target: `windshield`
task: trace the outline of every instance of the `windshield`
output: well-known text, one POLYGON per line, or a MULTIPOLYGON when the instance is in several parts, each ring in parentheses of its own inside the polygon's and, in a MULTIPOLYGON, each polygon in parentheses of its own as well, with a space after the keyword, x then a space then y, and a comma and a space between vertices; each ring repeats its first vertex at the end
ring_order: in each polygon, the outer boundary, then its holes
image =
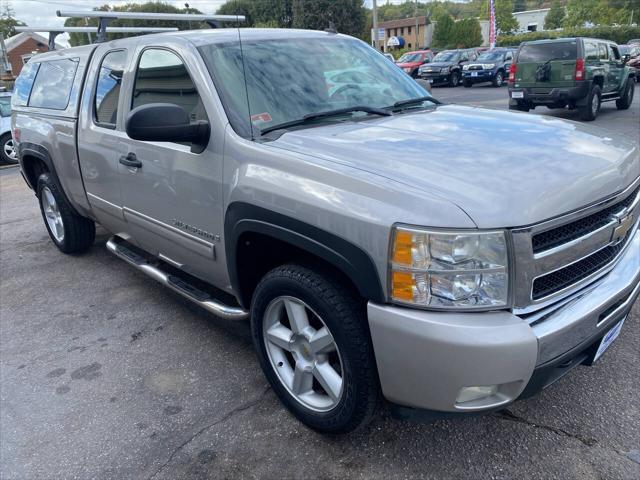
POLYGON ((11 116, 11 97, 9 96, 2 96, 4 97, 0 97, 0 116, 3 117, 7 117, 11 116))
POLYGON ((434 57, 433 62, 455 62, 457 59, 459 55, 458 53, 453 51, 448 52, 443 52, 439 53, 434 57))
POLYGON ((529 62, 536 63, 545 62, 551 60, 575 60, 577 57, 577 45, 576 41, 568 41, 566 42, 554 42, 538 44, 530 44, 522 46, 518 56, 518 63, 529 62))
POLYGON ((493 61, 501 61, 504 55, 504 52, 487 52, 489 53, 484 53, 480 55, 477 59, 478 62, 493 61))
POLYGON ((420 62, 422 59, 422 54, 420 53, 416 53, 412 52, 410 53, 406 53, 402 55, 399 59, 397 63, 413 63, 420 62))
MULTIPOLYGON (((262 130, 287 122, 291 122, 316 113, 359 106, 378 108, 389 107, 400 101, 428 95, 416 82, 364 42, 347 37, 333 36, 329 37, 296 37, 268 40, 242 40, 242 46, 237 42, 209 44, 199 48, 215 84, 233 128, 242 136, 253 137, 262 130), (244 55, 244 71, 246 75, 246 90, 244 81, 241 48, 244 55)), ((357 112, 353 116, 367 116, 367 112, 357 112)))

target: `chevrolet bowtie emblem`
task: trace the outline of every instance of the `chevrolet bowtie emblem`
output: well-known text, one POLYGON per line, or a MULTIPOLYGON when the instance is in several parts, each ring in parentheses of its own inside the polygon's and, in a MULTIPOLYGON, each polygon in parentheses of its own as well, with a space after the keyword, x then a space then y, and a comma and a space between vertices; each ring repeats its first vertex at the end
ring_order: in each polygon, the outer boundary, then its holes
POLYGON ((632 227, 634 222, 633 216, 631 213, 627 213, 622 216, 615 216, 618 220, 618 225, 614 228, 611 239, 611 244, 615 245, 621 242, 626 236, 632 227))

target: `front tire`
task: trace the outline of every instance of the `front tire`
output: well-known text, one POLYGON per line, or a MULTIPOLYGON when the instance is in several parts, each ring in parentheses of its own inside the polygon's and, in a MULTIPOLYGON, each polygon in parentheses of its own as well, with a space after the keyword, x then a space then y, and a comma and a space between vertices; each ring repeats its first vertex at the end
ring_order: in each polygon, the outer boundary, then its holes
POLYGON ((254 344, 262 368, 275 393, 289 410, 306 426, 323 433, 347 433, 367 424, 373 416, 379 397, 379 388, 374 356, 365 316, 365 305, 338 276, 321 268, 311 269, 301 265, 289 264, 278 267, 266 274, 255 290, 251 308, 251 325, 254 344))
POLYGON ((13 165, 18 163, 17 151, 15 147, 15 144, 12 138, 11 132, 7 132, 0 137, 0 158, 2 163, 6 164, 13 165))
POLYGON ((504 74, 502 71, 498 71, 495 76, 492 82, 494 87, 498 88, 503 86, 504 82, 504 74))
POLYGON ((598 85, 594 85, 588 95, 586 105, 580 108, 580 118, 585 121, 591 121, 595 120, 599 112, 601 105, 601 90, 598 85))
POLYGON ((631 105, 633 100, 634 94, 634 84, 630 78, 625 84, 625 90, 623 95, 621 99, 616 100, 616 107, 620 110, 624 110, 628 109, 631 105))
POLYGON ((42 173, 38 179, 37 191, 42 217, 50 237, 54 244, 64 253, 76 253, 86 250, 95 242, 95 225, 93 221, 87 218, 79 216, 71 207, 58 184, 49 173, 42 173))
POLYGON ((460 76, 458 72, 456 71, 455 71, 451 73, 450 78, 450 86, 452 87, 456 87, 459 85, 460 81, 460 76))

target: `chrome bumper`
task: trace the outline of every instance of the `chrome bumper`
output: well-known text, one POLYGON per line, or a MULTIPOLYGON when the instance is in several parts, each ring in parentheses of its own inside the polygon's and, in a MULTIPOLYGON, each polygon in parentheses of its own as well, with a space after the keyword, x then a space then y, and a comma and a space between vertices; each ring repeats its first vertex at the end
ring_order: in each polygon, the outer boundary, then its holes
POLYGON ((400 405, 443 412, 464 412, 489 410, 512 402, 523 392, 535 370, 566 353, 591 344, 628 313, 640 292, 640 230, 636 230, 632 240, 611 271, 595 283, 559 307, 545 309, 546 315, 532 323, 509 312, 471 313, 449 313, 426 311, 372 303, 368 303, 368 319, 383 393, 388 400, 400 405), (462 387, 499 385, 496 394, 474 402, 455 403, 462 387))

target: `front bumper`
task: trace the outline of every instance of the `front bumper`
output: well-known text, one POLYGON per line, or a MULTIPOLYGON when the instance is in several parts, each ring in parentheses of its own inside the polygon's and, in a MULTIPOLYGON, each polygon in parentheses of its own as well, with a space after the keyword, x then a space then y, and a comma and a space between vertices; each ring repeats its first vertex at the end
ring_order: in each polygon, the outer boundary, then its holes
POLYGON ((491 70, 475 70, 471 71, 467 70, 462 70, 462 77, 464 81, 472 83, 479 83, 492 81, 495 76, 497 71, 491 70), (474 73, 476 74, 474 77, 474 73))
POLYGON ((419 72, 418 77, 427 81, 433 84, 444 84, 450 82, 450 73, 443 74, 437 73, 423 72, 419 72))
POLYGON ((551 311, 544 319, 532 324, 508 311, 473 313, 434 312, 372 303, 368 303, 368 318, 383 395, 391 402, 401 406, 440 412, 458 413, 489 411, 503 406, 522 396, 530 396, 555 381, 574 367, 588 359, 589 354, 605 333, 626 316, 640 293, 640 230, 636 230, 633 238, 612 270, 569 302, 551 311), (470 402, 456 403, 462 387, 498 385, 495 395, 470 402))

